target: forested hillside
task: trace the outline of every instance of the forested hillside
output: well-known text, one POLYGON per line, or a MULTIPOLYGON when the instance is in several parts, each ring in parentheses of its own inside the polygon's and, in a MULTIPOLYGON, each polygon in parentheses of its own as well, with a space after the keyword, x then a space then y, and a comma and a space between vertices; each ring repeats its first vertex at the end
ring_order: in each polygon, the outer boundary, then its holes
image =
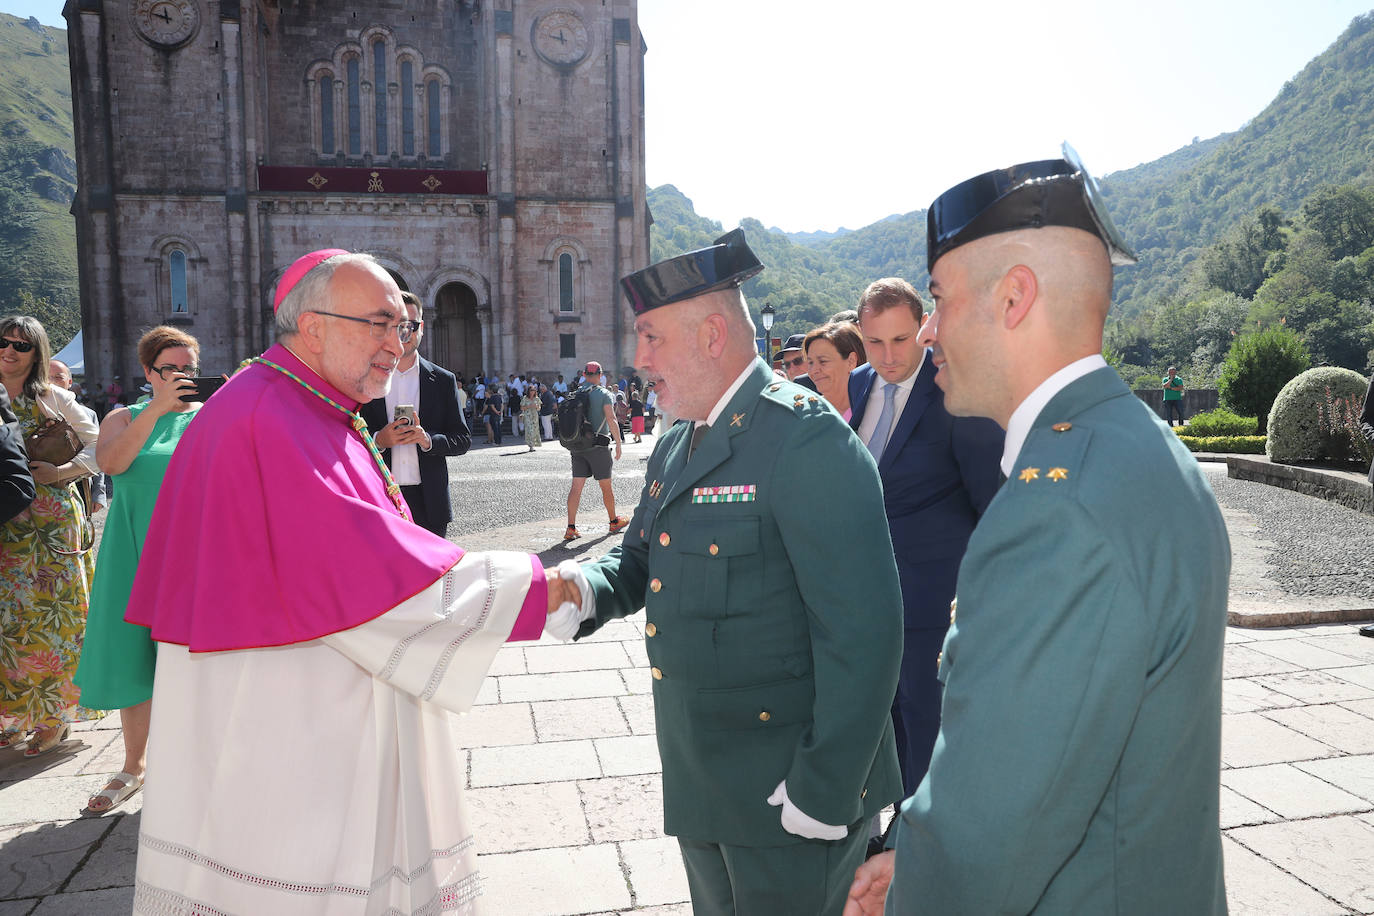
POLYGON ((0 13, 0 157, 0 297, 5 312, 18 311, 36 315, 44 322, 56 348, 65 344, 79 328, 75 230, 69 211, 76 180, 66 33, 46 26, 0 13))

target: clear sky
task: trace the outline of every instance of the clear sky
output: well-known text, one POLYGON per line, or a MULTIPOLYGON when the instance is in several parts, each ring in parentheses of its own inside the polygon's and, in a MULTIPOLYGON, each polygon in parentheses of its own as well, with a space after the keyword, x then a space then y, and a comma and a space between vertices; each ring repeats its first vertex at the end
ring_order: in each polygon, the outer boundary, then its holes
MULTIPOLYGON (((1333 42, 1354 16, 1370 10, 1374 0, 1154 0, 1149 3, 1116 3, 1105 0, 960 0, 946 3, 891 0, 639 0, 639 18, 646 43, 647 165, 649 185, 673 184, 694 201, 697 211, 732 227, 745 215, 791 231, 861 227, 883 217, 924 207, 943 189, 975 173, 1025 160, 1054 157, 1066 138, 1098 176, 1150 161, 1193 141, 1237 129, 1259 112, 1306 63, 1333 42)), ((64 28, 60 0, 0 0, 0 10, 64 28)))

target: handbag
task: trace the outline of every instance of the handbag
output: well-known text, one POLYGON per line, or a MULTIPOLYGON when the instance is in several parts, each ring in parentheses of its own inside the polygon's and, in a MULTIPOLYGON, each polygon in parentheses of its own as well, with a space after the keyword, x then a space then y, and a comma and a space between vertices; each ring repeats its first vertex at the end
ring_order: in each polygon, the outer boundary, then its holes
POLYGON ((65 419, 49 418, 44 420, 36 431, 25 439, 25 448, 30 462, 45 462, 58 467, 73 460, 83 447, 80 438, 65 419))

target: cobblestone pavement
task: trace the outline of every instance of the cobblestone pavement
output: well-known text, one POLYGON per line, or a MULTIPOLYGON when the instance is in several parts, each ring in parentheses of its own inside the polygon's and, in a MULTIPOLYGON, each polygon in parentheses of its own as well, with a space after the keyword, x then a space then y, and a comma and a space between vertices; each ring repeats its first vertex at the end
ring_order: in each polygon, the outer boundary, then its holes
MULTIPOLYGON (((660 772, 641 621, 632 617, 574 645, 547 640, 502 649, 474 709, 455 723, 464 749, 468 801, 481 848, 487 912, 493 916, 560 916, 627 913, 686 916, 687 888, 674 841, 662 835, 660 772)), ((1374 643, 1347 624, 1263 630, 1229 629, 1225 666, 1221 813, 1231 913, 1273 916, 1374 913, 1374 715, 1374 643)), ((77 810, 122 762, 116 714, 100 722, 83 724, 61 750, 32 762, 13 750, 0 752, 0 916, 128 913, 141 797, 104 819, 81 819, 77 810)), ((585 493, 579 523, 585 537, 566 548, 560 542, 567 485, 567 455, 554 443, 531 455, 519 443, 479 448, 452 463, 460 542, 472 549, 502 547, 540 552, 548 562, 567 556, 596 556, 613 546, 597 493, 585 493)), ((627 515, 637 496, 651 440, 626 449, 616 489, 627 515)))

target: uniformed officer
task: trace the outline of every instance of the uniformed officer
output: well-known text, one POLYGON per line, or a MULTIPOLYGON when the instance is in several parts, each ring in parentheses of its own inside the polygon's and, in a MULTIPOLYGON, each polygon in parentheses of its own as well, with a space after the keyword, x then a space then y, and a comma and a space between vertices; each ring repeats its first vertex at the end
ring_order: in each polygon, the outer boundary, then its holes
POLYGON ((860 868, 846 914, 867 914, 886 913, 1016 913, 1212 914, 1226 912, 1218 818, 1221 670, 1230 559, 1226 530, 1213 496, 1190 454, 1101 358, 1102 333, 1111 295, 1112 265, 1134 262, 1098 199, 1094 183, 1066 145, 1063 159, 1024 163, 975 177, 940 195, 928 213, 928 260, 936 309, 923 330, 950 413, 991 417, 1007 430, 1002 467, 1008 478, 975 529, 963 561, 939 674, 944 685, 943 720, 928 775, 900 812, 894 848, 860 868))
POLYGON ((754 327, 738 286, 763 269, 737 229, 708 247, 659 263, 621 281, 637 316, 636 366, 669 412, 683 419, 659 440, 648 463, 645 487, 623 543, 585 571, 581 636, 643 607, 663 770, 664 830, 680 841, 695 915, 838 916, 866 844, 868 818, 902 795, 890 716, 901 655, 902 603, 876 464, 836 411, 812 391, 775 377, 754 351, 754 327))

